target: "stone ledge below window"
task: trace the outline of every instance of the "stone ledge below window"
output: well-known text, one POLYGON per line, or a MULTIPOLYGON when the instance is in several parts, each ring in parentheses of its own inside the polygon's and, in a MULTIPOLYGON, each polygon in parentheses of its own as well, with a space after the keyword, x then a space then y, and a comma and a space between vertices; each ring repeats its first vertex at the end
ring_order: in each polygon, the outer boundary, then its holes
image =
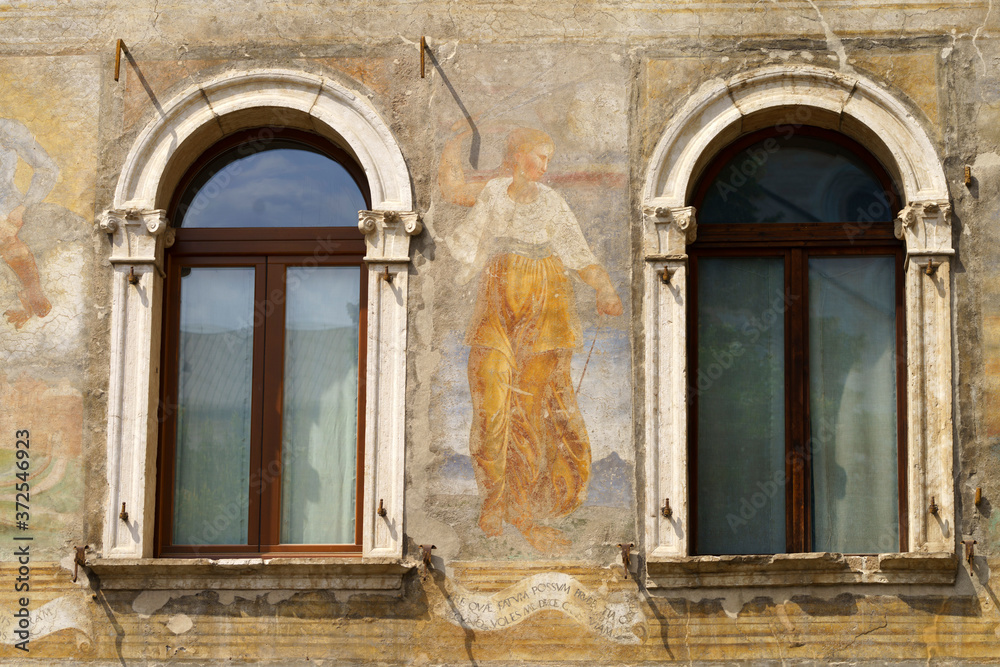
POLYGON ((754 586, 804 586, 858 584, 898 584, 951 585, 956 579, 958 562, 955 553, 904 553, 852 556, 835 553, 807 553, 764 555, 738 555, 650 558, 646 564, 648 587, 657 588, 739 587, 754 586))
POLYGON ((118 559, 99 559, 88 563, 89 569, 100 577, 102 589, 115 590, 317 590, 328 589, 359 592, 401 591, 405 574, 415 569, 416 565, 395 559, 347 558, 318 557, 314 558, 242 558, 220 559, 194 558, 118 559))

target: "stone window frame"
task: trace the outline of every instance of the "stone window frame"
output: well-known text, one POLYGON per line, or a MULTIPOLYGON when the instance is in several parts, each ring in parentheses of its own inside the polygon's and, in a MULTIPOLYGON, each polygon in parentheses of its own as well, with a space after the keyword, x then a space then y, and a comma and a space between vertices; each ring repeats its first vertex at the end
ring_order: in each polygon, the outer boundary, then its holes
POLYGON ((876 83, 864 77, 811 66, 786 65, 766 68, 704 83, 673 115, 650 158, 642 193, 643 239, 644 418, 646 491, 644 529, 648 585, 656 587, 878 583, 953 583, 956 575, 952 413, 953 409, 951 263, 953 254, 949 198, 943 167, 931 141, 913 112, 876 83), (719 150, 739 136, 773 124, 822 126, 851 136, 877 156, 902 189, 903 207, 895 220, 895 233, 906 245, 904 285, 907 346, 907 552, 849 557, 838 554, 811 553, 752 556, 692 556, 689 541, 687 367, 687 245, 697 238, 696 210, 687 203, 700 172, 719 150), (660 509, 668 498, 673 513, 667 518, 660 509), (929 511, 933 499, 938 513, 929 511))
MULTIPOLYGON (((362 552, 359 558, 299 559, 285 558, 272 560, 292 577, 317 577, 316 569, 326 562, 330 582, 352 580, 366 571, 372 572, 374 588, 398 587, 405 567, 396 567, 403 555, 404 462, 407 295, 410 238, 423 229, 416 211, 408 168, 393 134, 367 98, 324 76, 280 69, 226 73, 190 87, 175 97, 137 136, 124 162, 111 207, 99 216, 98 229, 109 234, 112 245, 109 260, 113 270, 107 448, 107 498, 101 555, 95 571, 120 574, 119 580, 148 580, 152 572, 176 584, 175 575, 208 577, 218 583, 219 573, 204 559, 154 559, 155 473, 159 428, 160 358, 164 250, 174 239, 164 211, 183 172, 198 155, 221 138, 241 129, 272 126, 294 127, 322 135, 345 149, 364 169, 371 192, 371 211, 359 211, 359 229, 366 239, 368 274, 368 346, 362 552), (385 517, 375 512, 381 501, 385 517), (123 507, 129 519, 119 518, 123 507), (392 280, 382 279, 387 270, 392 280)), ((260 567, 261 558, 228 559, 229 567, 260 567)))

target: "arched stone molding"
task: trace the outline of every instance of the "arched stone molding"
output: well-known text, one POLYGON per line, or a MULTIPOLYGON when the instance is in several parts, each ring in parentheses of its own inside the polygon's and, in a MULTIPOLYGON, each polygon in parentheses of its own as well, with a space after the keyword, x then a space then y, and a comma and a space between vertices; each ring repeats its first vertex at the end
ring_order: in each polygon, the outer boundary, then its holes
MULTIPOLYGON (((645 534, 650 585, 716 585, 773 583, 777 580, 729 569, 716 557, 691 557, 687 459, 687 246, 696 236, 695 212, 688 199, 703 169, 723 147, 740 135, 768 126, 818 125, 851 135, 880 159, 901 186, 905 205, 896 222, 896 236, 906 242, 907 397, 908 553, 870 561, 867 572, 828 558, 813 559, 825 573, 813 583, 908 581, 899 572, 923 568, 927 581, 954 579, 955 523, 952 406, 952 314, 950 275, 952 248, 948 191, 941 161, 920 123, 902 102, 867 78, 809 66, 777 66, 705 83, 671 119, 649 162, 643 193, 644 290, 646 471, 647 479, 645 534), (673 512, 668 516, 660 509, 668 499, 673 512), (933 499, 938 513, 928 511, 933 499)), ((787 557, 805 563, 802 555, 787 557)))
POLYGON ((363 557, 399 559, 402 555, 403 485, 407 307, 407 274, 410 238, 421 232, 405 161, 392 133, 366 98, 321 76, 286 70, 262 70, 224 75, 190 87, 165 106, 161 114, 140 132, 127 156, 115 190, 113 206, 99 217, 98 228, 110 235, 112 246, 109 261, 114 268, 111 317, 111 365, 108 413, 107 460, 108 502, 106 507, 102 554, 105 559, 152 558, 155 496, 155 466, 160 414, 172 407, 159 404, 159 369, 164 250, 174 239, 165 212, 181 175, 204 150, 228 134, 251 127, 288 126, 319 133, 341 146, 360 162, 368 179, 373 211, 360 211, 360 233, 366 235, 369 274, 368 345, 363 546, 363 557), (375 512, 380 499, 387 513, 383 517, 375 512), (390 282, 379 279, 386 270, 396 279, 390 282))
POLYGON ((317 75, 287 70, 260 70, 237 74, 230 72, 187 89, 165 106, 162 115, 144 128, 127 156, 115 193, 114 209, 166 209, 173 185, 160 183, 165 175, 176 171, 175 160, 179 159, 185 166, 217 139, 244 127, 261 126, 297 111, 309 119, 311 126, 304 128, 328 137, 352 154, 363 168, 368 179, 373 210, 412 211, 414 205, 409 175, 403 156, 390 130, 366 98, 331 80, 317 75), (189 145, 193 138, 198 145, 189 145))
POLYGON ((669 124, 650 158, 643 194, 643 205, 665 208, 684 206, 704 161, 711 158, 717 150, 737 136, 767 125, 811 124, 835 129, 853 137, 879 157, 902 187, 907 201, 948 200, 947 186, 942 166, 932 143, 918 121, 905 105, 869 79, 811 66, 776 66, 740 74, 727 81, 715 80, 706 83, 681 107, 669 124), (796 115, 795 110, 809 110, 809 115, 796 115))

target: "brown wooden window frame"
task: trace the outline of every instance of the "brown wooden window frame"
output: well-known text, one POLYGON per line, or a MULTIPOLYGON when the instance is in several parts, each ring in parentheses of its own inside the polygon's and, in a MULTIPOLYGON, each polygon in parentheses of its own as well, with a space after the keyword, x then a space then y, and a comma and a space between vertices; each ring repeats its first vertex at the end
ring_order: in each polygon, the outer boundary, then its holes
MULTIPOLYGON (((313 555, 340 556, 359 555, 362 550, 364 485, 368 291, 368 270, 364 261, 366 242, 356 227, 175 228, 175 243, 165 252, 165 272, 160 423, 157 470, 155 553, 162 557, 304 556, 313 555), (250 501, 247 545, 173 545, 173 501, 176 447, 176 411, 163 406, 177 406, 181 269, 195 267, 255 267, 253 362, 251 393, 250 501), (282 392, 284 356, 285 282, 288 267, 357 267, 359 279, 359 310, 355 511, 354 543, 350 544, 280 544, 282 392)), ((203 167, 220 154, 236 146, 264 141, 261 137, 272 135, 306 144, 344 166, 359 187, 369 208, 371 195, 362 170, 344 150, 320 136, 289 128, 257 128, 225 137, 202 154, 181 179, 171 202, 169 219, 173 220, 181 197, 203 167)))
MULTIPOLYGON (((785 322, 785 461, 786 553, 812 552, 809 413, 808 257, 879 255, 895 257, 897 466, 899 552, 907 550, 907 407, 906 403, 907 365, 904 283, 905 246, 895 237, 892 222, 864 224, 853 222, 815 223, 699 224, 697 240, 686 248, 689 260, 688 307, 688 480, 690 492, 690 555, 697 555, 698 507, 698 391, 694 383, 698 375, 698 260, 702 257, 784 257, 786 301, 785 322)), ((892 211, 899 210, 899 193, 884 167, 860 144, 838 132, 806 126, 794 129, 797 135, 824 138, 846 147, 865 162, 880 181, 892 211)), ((740 152, 754 144, 784 133, 769 127, 741 137, 720 151, 703 173, 691 199, 697 211, 716 176, 740 152)))

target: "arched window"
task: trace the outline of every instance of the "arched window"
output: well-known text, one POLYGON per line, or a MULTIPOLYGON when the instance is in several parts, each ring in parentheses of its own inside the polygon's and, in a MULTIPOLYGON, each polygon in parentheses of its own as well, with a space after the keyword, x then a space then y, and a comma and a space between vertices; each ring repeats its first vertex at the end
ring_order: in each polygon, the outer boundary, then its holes
POLYGON ((367 244, 358 231, 358 212, 370 208, 368 185, 361 169, 343 149, 316 135, 287 128, 260 128, 228 136, 207 150, 182 177, 168 214, 177 235, 165 261, 163 388, 164 418, 160 434, 157 531, 157 552, 162 555, 357 552, 362 550, 366 336, 368 273, 363 261, 367 244))
POLYGON ((893 234, 893 213, 900 209, 898 190, 876 158, 845 135, 817 128, 784 126, 744 135, 717 154, 696 184, 691 202, 698 213, 698 239, 688 247, 690 279, 688 287, 689 439, 693 554, 767 554, 789 552, 881 553, 906 550, 906 500, 906 365, 903 285, 904 245, 893 234))

